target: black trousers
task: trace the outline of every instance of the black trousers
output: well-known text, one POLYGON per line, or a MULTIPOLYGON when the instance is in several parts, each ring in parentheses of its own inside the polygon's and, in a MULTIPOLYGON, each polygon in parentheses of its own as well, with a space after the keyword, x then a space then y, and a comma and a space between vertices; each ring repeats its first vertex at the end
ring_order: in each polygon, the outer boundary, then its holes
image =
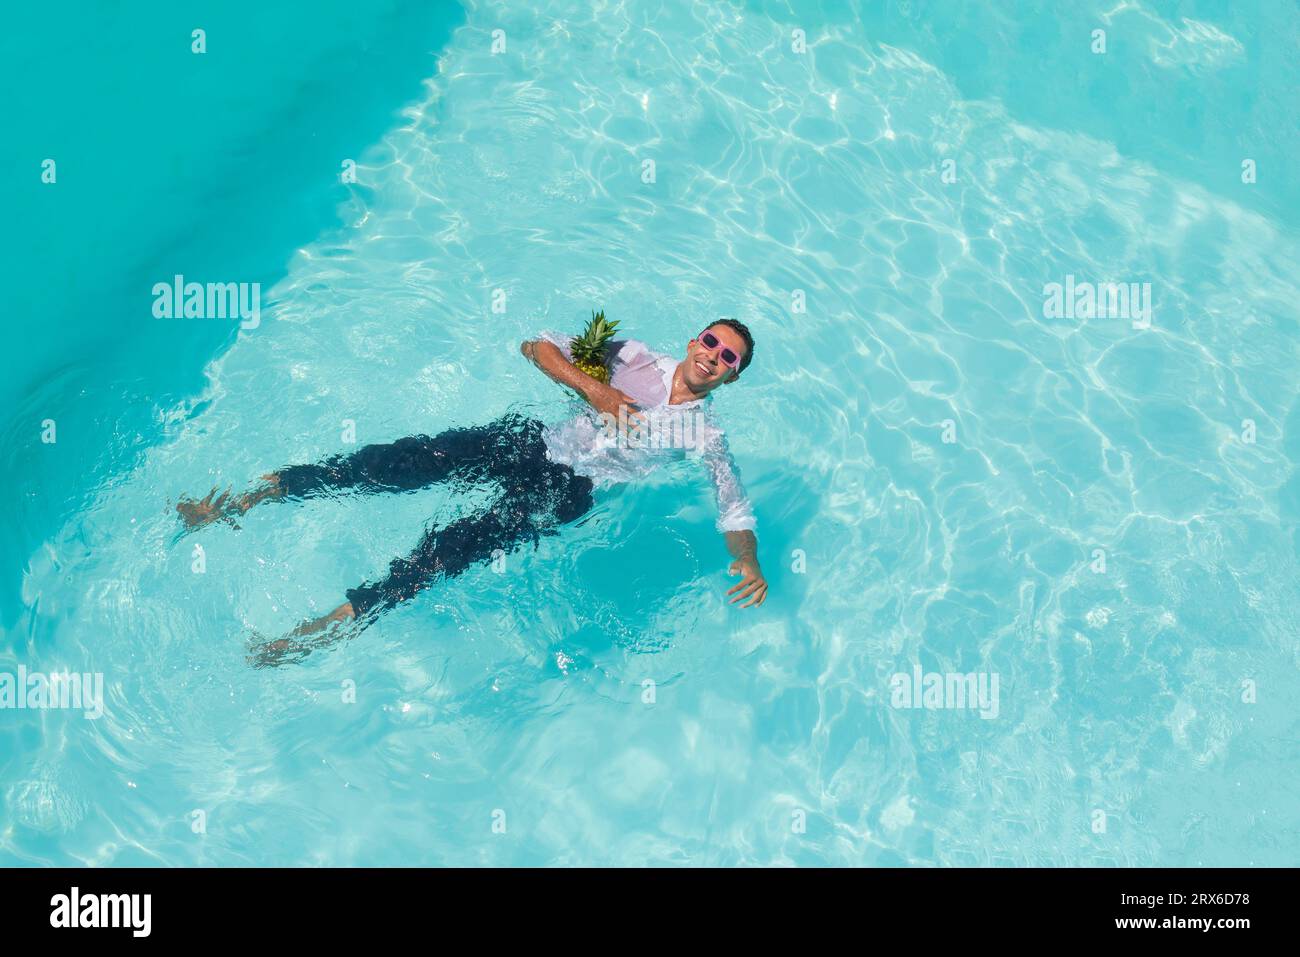
POLYGON ((279 470, 279 487, 287 499, 302 499, 347 489, 369 492, 417 490, 445 480, 475 484, 491 482, 499 486, 501 493, 488 510, 427 531, 413 554, 393 560, 386 577, 345 592, 359 618, 410 598, 436 578, 456 576, 474 563, 489 560, 496 549, 507 552, 584 515, 593 505, 591 480, 547 459, 541 422, 510 414, 486 426, 448 430, 434 437, 414 435, 389 444, 368 445, 348 455, 336 455, 318 464, 292 466, 279 470))

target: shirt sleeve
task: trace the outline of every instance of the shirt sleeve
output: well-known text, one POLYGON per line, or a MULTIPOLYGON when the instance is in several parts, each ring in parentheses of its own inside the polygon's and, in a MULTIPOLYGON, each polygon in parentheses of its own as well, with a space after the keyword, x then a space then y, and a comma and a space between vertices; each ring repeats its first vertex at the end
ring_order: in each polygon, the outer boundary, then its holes
POLYGON ((756 519, 742 483, 739 470, 730 452, 724 432, 710 421, 707 436, 701 447, 700 457, 710 476, 713 485, 718 512, 716 527, 721 532, 751 530, 756 528, 756 519))

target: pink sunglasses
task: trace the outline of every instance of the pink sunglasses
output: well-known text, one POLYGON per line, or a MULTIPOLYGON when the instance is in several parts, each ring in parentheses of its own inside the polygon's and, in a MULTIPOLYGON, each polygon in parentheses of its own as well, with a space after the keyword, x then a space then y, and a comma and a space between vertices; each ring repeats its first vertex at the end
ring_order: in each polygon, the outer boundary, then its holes
MULTIPOLYGON (((722 362, 736 372, 740 363, 740 357, 731 349, 724 346, 719 354, 722 362)), ((696 338, 706 349, 712 350, 719 347, 720 341, 715 335, 706 330, 696 338)))

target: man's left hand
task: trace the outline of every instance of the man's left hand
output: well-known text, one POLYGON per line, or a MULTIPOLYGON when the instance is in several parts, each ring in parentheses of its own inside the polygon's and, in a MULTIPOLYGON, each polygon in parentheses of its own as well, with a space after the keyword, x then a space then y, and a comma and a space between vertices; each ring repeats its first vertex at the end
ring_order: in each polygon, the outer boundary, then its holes
POLYGON ((732 563, 729 570, 730 575, 741 575, 743 579, 726 593, 735 597, 730 600, 730 605, 747 598, 750 599, 740 607, 761 606, 766 598, 768 586, 757 561, 751 558, 739 558, 732 563))

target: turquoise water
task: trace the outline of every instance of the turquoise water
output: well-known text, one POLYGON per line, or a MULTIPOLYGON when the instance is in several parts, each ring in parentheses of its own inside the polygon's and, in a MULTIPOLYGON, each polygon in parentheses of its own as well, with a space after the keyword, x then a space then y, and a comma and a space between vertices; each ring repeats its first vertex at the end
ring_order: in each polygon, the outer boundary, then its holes
POLYGON ((232 3, 202 14, 146 5, 67 23, 36 19, 2 40, 15 77, 41 60, 49 88, 25 86, 3 172, 19 218, 3 256, 15 347, 5 358, 0 670, 102 672, 106 713, 0 710, 0 861, 9 864, 386 864, 1283 865, 1295 862, 1300 524, 1300 339, 1295 19, 1283 4, 1150 3, 984 4, 547 4, 483 4, 317 5, 312 24, 232 3), (554 421, 568 413, 563 395, 518 357, 517 341, 603 308, 655 348, 678 351, 710 316, 740 315, 756 332, 756 364, 716 401, 759 517, 760 554, 773 590, 762 610, 728 609, 726 559, 704 480, 689 468, 603 496, 593 522, 432 589, 357 638, 290 668, 250 670, 245 637, 282 632, 411 549, 422 529, 474 505, 445 491, 262 507, 240 523, 178 539, 174 499, 339 450, 349 422, 362 443, 482 421, 516 408, 554 421), (194 280, 262 282, 261 324, 153 319, 149 288, 179 271, 194 280), (1123 318, 1049 318, 1044 284, 1077 281, 1151 283, 1149 329, 1123 318), (998 713, 894 707, 890 678, 914 671, 997 676, 998 713), (207 22, 209 53, 189 54, 189 30, 207 22), (41 159, 58 157, 58 183, 39 183, 41 159), (357 184, 338 181, 344 159, 357 161, 357 184))

